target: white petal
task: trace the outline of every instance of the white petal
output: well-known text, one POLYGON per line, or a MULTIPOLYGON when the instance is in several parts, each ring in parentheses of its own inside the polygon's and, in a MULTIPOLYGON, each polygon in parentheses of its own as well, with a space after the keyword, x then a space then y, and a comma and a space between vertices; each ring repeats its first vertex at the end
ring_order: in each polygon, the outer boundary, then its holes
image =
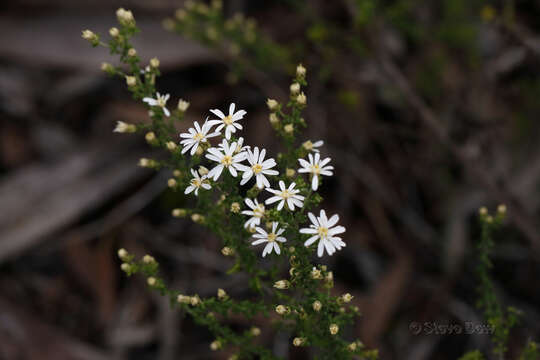
POLYGON ((317 175, 313 175, 312 182, 312 187, 313 191, 316 191, 318 188, 318 177, 317 175))
POLYGON ((304 246, 308 247, 309 246, 313 244, 319 237, 319 235, 315 235, 309 238, 309 239, 305 241, 304 246))

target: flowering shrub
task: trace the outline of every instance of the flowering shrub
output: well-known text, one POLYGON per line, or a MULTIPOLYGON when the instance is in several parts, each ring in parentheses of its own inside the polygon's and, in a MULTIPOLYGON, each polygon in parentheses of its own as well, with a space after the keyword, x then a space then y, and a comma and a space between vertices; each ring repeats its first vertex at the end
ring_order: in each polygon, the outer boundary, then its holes
POLYGON ((248 274, 252 298, 240 300, 231 298, 224 289, 216 289, 216 297, 202 299, 196 294, 187 295, 169 288, 159 274, 159 263, 149 254, 138 260, 124 248, 118 251, 123 270, 129 275, 140 273, 146 276, 149 287, 170 298, 172 304, 190 314, 199 325, 206 326, 217 339, 209 345, 213 351, 229 346, 235 352, 234 359, 252 358, 273 359, 272 352, 252 340, 262 332, 257 328, 249 328, 239 332, 224 324, 225 320, 234 314, 250 319, 257 315, 274 316, 276 330, 291 333, 293 346, 312 346, 321 359, 349 359, 356 355, 369 359, 377 358, 377 350, 366 350, 359 340, 347 341, 341 337, 341 329, 353 322, 359 310, 350 304, 352 295, 333 296, 329 291, 333 286, 333 274, 327 267, 311 262, 316 257, 330 256, 347 246, 341 237, 346 229, 339 224, 338 214, 328 216, 320 206, 322 198, 316 191, 323 185, 324 177, 333 175, 330 157, 321 159, 322 141, 300 141, 299 136, 306 123, 302 116, 307 100, 301 88, 307 86, 306 69, 301 65, 297 66, 289 100, 285 105, 268 98, 271 124, 286 150, 274 157, 258 146, 248 145, 241 135, 247 113, 232 102, 227 112, 212 108, 202 124, 196 120, 186 133, 177 134, 174 123, 183 121, 190 102, 179 100, 176 109, 169 108, 170 94, 160 94, 156 87, 156 79, 159 75, 159 60, 154 57, 147 66, 141 65, 137 52, 130 43, 130 38, 139 31, 132 13, 121 8, 117 12, 119 27, 110 29, 110 39, 106 44, 90 30, 85 30, 82 36, 94 46, 105 46, 120 57, 121 67, 104 63, 101 68, 110 75, 124 78, 133 98, 147 105, 151 124, 129 124, 119 121, 114 131, 120 133, 144 133, 149 146, 165 148, 171 154, 167 160, 140 159, 139 166, 155 169, 170 168, 175 176, 167 182, 171 188, 185 193, 193 201, 190 208, 174 209, 171 214, 176 217, 190 216, 192 221, 206 227, 223 241, 222 255, 234 257, 235 263, 229 273, 243 272, 248 274))

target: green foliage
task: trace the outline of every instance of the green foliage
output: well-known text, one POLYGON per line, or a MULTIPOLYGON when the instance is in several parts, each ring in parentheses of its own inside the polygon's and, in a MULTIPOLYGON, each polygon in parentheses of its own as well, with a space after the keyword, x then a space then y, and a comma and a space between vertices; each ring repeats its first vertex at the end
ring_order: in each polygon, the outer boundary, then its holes
POLYGON ((519 358, 519 360, 535 360, 540 359, 540 347, 537 343, 533 341, 529 341, 526 346, 519 358))
POLYGON ((292 67, 288 50, 272 41, 259 30, 254 19, 245 18, 242 14, 237 14, 230 18, 226 18, 222 10, 222 4, 220 0, 214 0, 209 6, 202 2, 186 1, 184 8, 176 11, 174 18, 166 19, 164 23, 167 29, 178 33, 188 38, 193 39, 207 46, 218 50, 227 59, 226 64, 231 65, 232 69, 237 75, 241 75, 246 71, 255 68, 270 71, 274 71, 292 67))
POLYGON ((520 312, 513 307, 503 308, 496 295, 493 283, 490 277, 490 270, 493 266, 490 256, 492 252, 494 244, 493 239, 493 232, 500 228, 506 212, 506 206, 500 205, 495 217, 488 214, 486 208, 480 208, 481 232, 481 238, 478 244, 478 264, 477 271, 479 279, 479 284, 478 288, 479 298, 477 306, 484 311, 484 316, 487 321, 489 326, 493 329, 492 340, 494 346, 493 353, 502 358, 507 351, 507 344, 510 331, 517 323, 520 312))
MULTIPOLYGON (((261 190, 255 187, 246 192, 238 186, 238 180, 225 171, 218 181, 204 180, 213 187, 209 190, 201 190, 187 208, 173 210, 172 215, 176 217, 190 216, 193 221, 205 227, 222 241, 222 255, 233 257, 235 262, 228 274, 240 272, 248 274, 251 292, 247 299, 235 300, 222 289, 217 289, 217 297, 201 298, 197 294, 185 295, 176 290, 170 289, 160 275, 158 262, 149 254, 138 260, 124 249, 118 250, 123 270, 128 276, 140 274, 146 277, 149 288, 169 298, 171 305, 191 315, 196 323, 209 329, 216 339, 211 345, 212 351, 227 346, 235 349, 237 359, 274 359, 273 353, 253 340, 262 330, 253 328, 238 331, 225 324, 232 315, 240 315, 249 320, 260 314, 268 317, 276 311, 279 315, 273 323, 276 331, 284 331, 295 336, 294 346, 313 346, 320 359, 349 359, 357 355, 367 359, 377 359, 377 351, 366 350, 360 341, 349 342, 341 338, 340 330, 352 323, 359 314, 359 309, 349 304, 352 298, 350 294, 338 296, 331 295, 330 290, 333 286, 333 274, 324 266, 313 264, 314 246, 306 247, 303 243, 311 236, 298 231, 307 221, 306 212, 320 204, 323 198, 311 189, 310 183, 293 171, 297 166, 297 159, 306 156, 311 149, 311 142, 300 143, 298 137, 307 124, 301 115, 308 101, 301 89, 307 85, 304 66, 298 65, 289 101, 285 105, 269 99, 268 103, 271 113, 271 122, 276 134, 282 141, 284 152, 277 155, 277 165, 281 175, 275 177, 276 181, 295 182, 301 194, 305 197, 303 207, 298 211, 268 209, 262 220, 267 225, 277 221, 285 230, 286 246, 282 247, 281 256, 270 254, 262 267, 258 249, 251 247, 248 241, 252 234, 244 227, 245 217, 240 211, 246 195, 255 198, 261 190)), ((141 159, 140 166, 156 169, 169 168, 175 176, 167 181, 172 191, 183 190, 193 182, 189 171, 204 164, 203 152, 209 145, 205 144, 192 156, 184 156, 175 142, 177 135, 174 124, 182 121, 189 104, 181 100, 177 109, 168 114, 166 107, 168 96, 160 98, 156 92, 156 79, 159 75, 159 61, 154 58, 148 66, 143 66, 129 40, 138 31, 131 13, 118 10, 120 29, 112 30, 109 42, 99 44, 108 47, 113 54, 118 54, 122 65, 103 64, 102 69, 110 75, 125 79, 129 90, 135 100, 155 98, 156 103, 149 107, 150 125, 118 123, 116 131, 127 133, 145 133, 146 140, 150 146, 167 150, 171 157, 165 160, 141 159)), ((235 37, 242 47, 251 48, 255 57, 269 50, 252 25, 242 20, 226 20, 221 17, 220 4, 214 1, 212 7, 187 2, 185 13, 176 14, 180 20, 172 28, 195 35, 202 23, 211 21, 217 33, 206 33, 205 42, 219 41, 214 37, 224 35, 235 37)))
POLYGON ((477 350, 473 350, 475 351, 471 351, 465 354, 457 360, 483 360, 485 359, 481 352, 477 350))

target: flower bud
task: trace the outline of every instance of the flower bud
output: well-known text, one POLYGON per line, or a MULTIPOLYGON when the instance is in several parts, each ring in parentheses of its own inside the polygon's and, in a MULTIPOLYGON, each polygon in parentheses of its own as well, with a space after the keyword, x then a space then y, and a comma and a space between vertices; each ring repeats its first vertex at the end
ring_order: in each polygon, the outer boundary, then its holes
POLYGON ((280 315, 282 315, 290 313, 290 309, 287 307, 283 305, 278 305, 277 307, 276 305, 275 311, 280 315))
POLYGON ((117 18, 120 24, 126 26, 131 26, 135 25, 135 20, 131 11, 123 9, 124 8, 119 8, 116 13, 117 18))
POLYGON ((160 64, 160 62, 158 58, 155 57, 150 60, 150 66, 153 68, 158 68, 160 64))
POLYGON ((167 183, 168 187, 173 188, 177 185, 177 181, 173 178, 169 178, 171 179, 168 179, 167 183))
POLYGON ((182 176, 181 175, 181 171, 177 169, 173 171, 173 176, 178 177, 182 176))
POLYGON ((126 258, 130 255, 129 254, 124 248, 120 248, 122 249, 119 249, 117 253, 119 258, 122 260, 128 259, 126 258))
POLYGON ((104 62, 101 65, 101 70, 107 73, 112 74, 110 73, 114 72, 114 68, 110 63, 104 62))
POLYGON ((221 249, 221 253, 225 256, 230 256, 234 255, 234 249, 231 248, 226 246, 221 249))
POLYGON ((353 342, 348 345, 348 349, 351 351, 356 351, 357 347, 357 346, 356 342, 353 342))
POLYGON ((280 120, 279 120, 278 116, 274 113, 271 113, 269 116, 269 120, 272 125, 274 125, 278 124, 280 120))
POLYGON ((488 211, 486 207, 484 206, 479 209, 479 214, 482 216, 486 216, 488 213, 488 211))
POLYGON ((309 151, 311 151, 313 148, 313 143, 309 140, 308 140, 302 144, 303 148, 309 151))
POLYGON ((139 161, 138 165, 141 167, 148 168, 152 168, 154 165, 155 167, 155 161, 151 159, 143 158, 142 157, 139 161))
POLYGON ((300 84, 295 82, 290 85, 290 91, 291 95, 297 95, 300 91, 300 84))
POLYGON ((134 76, 125 76, 126 83, 128 87, 131 87, 136 85, 137 83, 136 77, 134 76))
POLYGON ((172 151, 176 150, 177 146, 173 141, 168 141, 166 144, 167 149, 171 151, 172 151))
POLYGON ((155 144, 156 141, 156 137, 154 132, 147 132, 145 136, 145 140, 150 144, 155 144))
POLYGON ((147 284, 150 286, 155 286, 155 285, 157 281, 155 277, 149 277, 147 280, 147 284))
POLYGON ((178 102, 178 106, 177 107, 180 112, 184 112, 189 108, 190 104, 190 103, 182 99, 181 98, 178 102))
POLYGON ((296 75, 299 77, 304 77, 306 74, 306 68, 301 65, 303 64, 299 64, 296 69, 296 75))
POLYGON ((289 134, 293 133, 294 129, 293 125, 292 124, 288 124, 284 126, 284 131, 289 134))
POLYGON ((273 286, 278 289, 288 289, 290 286, 290 282, 287 280, 278 280, 280 281, 276 281, 273 286))
POLYGON ((505 215, 507 211, 507 209, 506 205, 502 204, 499 204, 497 208, 497 212, 501 215, 505 215))
POLYGON ((286 170, 286 176, 290 178, 294 177, 296 173, 296 171, 294 169, 288 168, 286 170))
POLYGON ((115 38, 119 36, 120 34, 119 29, 115 27, 113 27, 109 29, 109 33, 111 37, 115 38))
POLYGON ((192 221, 196 223, 200 223, 204 222, 204 216, 196 213, 194 214, 192 214, 191 217, 192 221))
POLYGON ((219 288, 217 292, 217 295, 218 299, 222 300, 226 300, 228 297, 228 296, 225 290, 224 290, 220 288, 219 288))
POLYGON ((260 328, 256 327, 252 327, 250 330, 250 331, 253 336, 258 336, 262 333, 261 332, 260 328))
POLYGON ((200 304, 201 302, 201 300, 199 296, 197 295, 195 295, 190 298, 190 303, 192 306, 196 306, 200 304))
POLYGON ((136 129, 135 125, 126 123, 121 121, 118 121, 114 130, 113 131, 113 132, 124 133, 132 133, 136 131, 136 129))
POLYGON ((311 276, 312 278, 317 280, 322 279, 322 275, 320 270, 314 267, 313 268, 311 272, 311 276))
POLYGON ((212 351, 216 351, 221 348, 222 345, 220 341, 219 340, 215 340, 217 341, 213 341, 210 345, 210 348, 212 351))
POLYGON ((185 209, 182 209, 176 208, 172 210, 172 216, 175 217, 185 217, 187 213, 185 209))
POLYGON ((130 48, 127 53, 128 56, 130 57, 134 57, 138 54, 137 53, 136 49, 132 48, 130 48))
POLYGON ((351 293, 346 293, 341 296, 342 301, 345 303, 348 303, 355 297, 350 294, 351 293))
POLYGON ((313 302, 312 306, 314 311, 318 312, 320 311, 322 307, 322 303, 318 300, 317 300, 313 302))
POLYGON ((279 104, 276 100, 272 99, 267 99, 267 105, 270 111, 274 111, 278 110, 279 106, 279 104))
POLYGON ((485 221, 490 224, 493 222, 493 217, 491 215, 487 215, 489 216, 486 216, 485 221))
POLYGON ((304 92, 301 92, 301 93, 297 95, 296 100, 297 103, 301 105, 305 105, 307 101, 306 94, 305 96, 304 92))
POLYGON ((327 272, 325 279, 325 281, 329 282, 333 282, 333 273, 334 272, 331 271, 327 272))
POLYGON ((209 169, 201 165, 201 167, 200 165, 198 171, 201 177, 202 176, 209 174, 207 173, 209 173, 209 169))
POLYGON ((336 324, 331 324, 329 328, 329 330, 331 334, 332 335, 336 335, 339 331, 339 326, 336 324))
POLYGON ((191 303, 191 298, 192 297, 180 294, 177 297, 177 301, 178 303, 189 304, 191 303))
POLYGON ((128 272, 130 271, 131 267, 131 265, 127 263, 122 263, 121 266, 121 270, 127 273, 128 272))
POLYGON ((90 30, 87 29, 82 31, 82 38, 86 40, 87 40, 93 44, 97 42, 99 42, 99 37, 95 33, 90 30))
POLYGON ((233 202, 231 205, 230 211, 233 213, 239 213, 241 208, 239 203, 237 202, 233 202))
POLYGON ((297 347, 301 346, 305 343, 306 339, 302 337, 295 337, 293 340, 293 345, 297 347))
POLYGON ((153 256, 146 254, 143 258, 143 263, 147 264, 151 264, 155 263, 155 260, 153 256))
POLYGON ((195 153, 199 156, 203 154, 204 151, 202 147, 200 146, 199 146, 196 151, 195 153))

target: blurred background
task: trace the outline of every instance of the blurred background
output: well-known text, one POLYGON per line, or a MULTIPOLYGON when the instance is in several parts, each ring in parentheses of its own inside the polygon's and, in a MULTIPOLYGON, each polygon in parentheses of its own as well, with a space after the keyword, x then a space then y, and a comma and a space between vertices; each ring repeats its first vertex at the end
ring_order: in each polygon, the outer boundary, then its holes
MULTIPOLYGON (((161 61, 158 89, 172 95, 171 109, 180 97, 192 103, 178 132, 208 115, 208 108, 224 108, 231 102, 248 111, 243 134, 249 144, 259 144, 274 154, 281 150, 268 121, 267 96, 285 103, 296 64, 302 62, 307 69, 306 139, 326 141, 322 154, 332 157, 336 175, 321 188, 329 213, 339 213, 346 228, 346 249, 324 260, 335 273, 335 294, 350 292, 364 316, 344 336, 380 350, 381 359, 456 359, 471 348, 490 352, 490 337, 481 333, 453 335, 414 331, 410 324, 486 324, 476 307, 475 246, 479 239, 478 208, 485 204, 492 212, 500 202, 508 205, 508 218, 496 240, 493 275, 498 298, 525 313, 510 337, 508 359, 516 359, 527 340, 540 338, 540 220, 540 150, 539 135, 540 96, 540 3, 532 1, 402 0, 224 1, 223 12, 247 32, 243 39, 225 39, 201 25, 199 30, 181 29, 186 37, 171 32, 183 1, 128 1, 14 0, 0 3, 0 359, 85 359, 228 359, 228 351, 210 352, 211 335, 182 314, 170 310, 166 300, 148 291, 142 277, 128 278, 120 271, 116 251, 121 246, 136 254, 151 253, 162 265, 163 274, 173 288, 212 297, 219 286, 236 297, 246 293, 245 277, 223 275, 233 262, 221 255, 219 241, 198 224, 169 216, 172 208, 187 205, 184 195, 166 188, 170 172, 154 172, 137 167, 138 158, 164 156, 149 147, 140 136, 112 134, 116 121, 147 122, 146 107, 131 99, 123 81, 107 77, 100 69, 102 61, 118 63, 104 48, 93 49, 80 35, 87 28, 106 36, 109 28, 116 25, 115 11, 119 6, 132 10, 142 31, 133 41, 144 62, 155 56, 161 61), (237 18, 239 12, 256 21, 237 18)), ((312 357, 306 349, 292 349, 290 335, 273 333, 269 319, 261 317, 256 324, 237 323, 264 329, 259 341, 284 358, 304 359, 312 357)))

